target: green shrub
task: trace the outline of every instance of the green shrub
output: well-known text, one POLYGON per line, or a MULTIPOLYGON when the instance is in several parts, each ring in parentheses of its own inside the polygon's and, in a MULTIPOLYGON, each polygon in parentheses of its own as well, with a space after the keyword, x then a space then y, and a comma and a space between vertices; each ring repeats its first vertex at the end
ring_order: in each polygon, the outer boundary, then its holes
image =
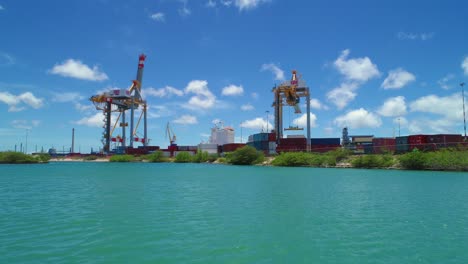
POLYGON ((216 161, 219 157, 218 154, 209 154, 208 157, 207 161, 211 163, 216 161))
POLYGON ((425 153, 421 152, 416 149, 413 150, 413 151, 400 156, 399 159, 400 163, 402 167, 408 169, 419 170, 424 169, 426 165, 427 157, 425 153))
POLYGON ((29 155, 19 152, 7 151, 9 152, 0 152, 0 163, 17 164, 33 163, 37 163, 41 161, 39 157, 36 158, 30 155, 29 155))
POLYGON ((260 163, 264 161, 264 154, 261 152, 250 146, 245 146, 243 147, 238 149, 233 152, 227 154, 226 157, 228 163, 236 165, 251 165, 260 163))
POLYGON ((219 158, 216 160, 220 163, 224 163, 223 164, 227 163, 227 162, 226 158, 222 157, 220 158, 219 158))
POLYGON ((39 160, 41 162, 46 163, 50 161, 51 157, 49 154, 45 153, 40 153, 42 154, 38 154, 35 158, 39 160))
POLYGON ((186 163, 191 162, 192 158, 192 157, 189 152, 179 152, 176 156, 174 162, 179 163, 186 163))
POLYGON ((200 163, 207 162, 208 160, 209 155, 208 152, 199 150, 192 158, 192 162, 196 163, 200 163))
POLYGON ((311 164, 312 156, 312 154, 301 152, 283 152, 272 161, 272 165, 277 166, 306 166, 311 164))
POLYGON ((374 155, 371 154, 367 155, 363 155, 356 158, 351 161, 351 164, 356 168, 385 168, 390 167, 394 165, 394 160, 392 156, 387 154, 385 155, 374 155))
POLYGON ((83 160, 88 161, 92 161, 97 160, 98 157, 94 155, 88 155, 90 156, 85 156, 83 160))
POLYGON ((130 162, 135 161, 135 157, 132 155, 114 155, 110 157, 109 161, 112 162, 130 162))
POLYGON ((150 162, 158 163, 161 162, 167 162, 168 160, 168 158, 164 156, 162 151, 159 150, 145 156, 144 159, 149 161, 150 162))
POLYGON ((436 170, 451 170, 464 171, 468 171, 468 151, 459 151, 456 149, 445 149, 436 152, 424 153, 426 157, 426 161, 425 166, 427 169, 436 170))

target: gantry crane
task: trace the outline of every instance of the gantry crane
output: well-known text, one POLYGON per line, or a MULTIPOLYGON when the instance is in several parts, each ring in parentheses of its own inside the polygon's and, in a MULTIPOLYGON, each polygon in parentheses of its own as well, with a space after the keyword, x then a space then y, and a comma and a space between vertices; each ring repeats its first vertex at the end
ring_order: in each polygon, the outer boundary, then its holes
MULTIPOLYGON (((307 129, 307 151, 310 151, 310 96, 309 89, 306 85, 305 81, 302 80, 302 78, 298 78, 296 70, 293 70, 291 80, 283 82, 280 86, 275 86, 272 90, 274 94, 274 100, 273 105, 275 112, 275 122, 276 142, 279 143, 279 139, 283 137, 283 106, 290 106, 294 108, 296 114, 302 113, 299 105, 300 103, 300 97, 306 97, 306 103, 307 129)), ((297 127, 289 127, 284 130, 302 130, 301 128, 297 127)))
POLYGON ((113 90, 97 95, 92 96, 90 99, 98 110, 102 110, 104 115, 104 129, 102 141, 104 148, 104 152, 110 152, 110 140, 121 142, 124 147, 126 146, 126 128, 128 124, 125 120, 125 111, 130 110, 130 133, 130 147, 133 147, 134 141, 142 142, 145 147, 148 143, 147 134, 147 105, 141 94, 141 88, 144 64, 147 55, 141 54, 139 58, 136 80, 133 80, 129 89, 121 89, 113 90), (138 127, 143 116, 144 120, 144 137, 142 138, 136 137, 138 127), (122 127, 122 137, 111 138, 113 133, 118 124, 122 127), (137 124, 134 127, 134 113, 141 105, 142 111, 137 124), (111 127, 111 120, 112 112, 120 112, 112 128, 111 127), (120 118, 122 118, 122 122, 119 123, 120 118))
POLYGON ((176 140, 176 136, 175 134, 170 127, 169 123, 168 121, 166 128, 166 137, 169 138, 170 145, 168 146, 171 146, 175 144, 176 140))

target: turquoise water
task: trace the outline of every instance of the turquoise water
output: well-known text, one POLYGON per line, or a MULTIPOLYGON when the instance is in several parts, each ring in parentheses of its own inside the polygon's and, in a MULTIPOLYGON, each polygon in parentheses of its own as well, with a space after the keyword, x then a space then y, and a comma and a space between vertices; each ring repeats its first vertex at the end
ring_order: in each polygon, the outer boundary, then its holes
POLYGON ((193 164, 157 164, 73 163, 53 163, 45 165, 0 165, 0 263, 468 263, 468 173, 422 172, 379 170, 251 167, 193 164))

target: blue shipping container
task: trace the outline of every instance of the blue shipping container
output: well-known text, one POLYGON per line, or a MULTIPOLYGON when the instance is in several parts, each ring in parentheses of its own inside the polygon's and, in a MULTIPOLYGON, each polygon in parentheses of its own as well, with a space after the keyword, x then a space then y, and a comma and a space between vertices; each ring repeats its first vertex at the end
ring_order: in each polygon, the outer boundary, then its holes
POLYGON ((340 145, 340 138, 311 138, 311 145, 340 145))

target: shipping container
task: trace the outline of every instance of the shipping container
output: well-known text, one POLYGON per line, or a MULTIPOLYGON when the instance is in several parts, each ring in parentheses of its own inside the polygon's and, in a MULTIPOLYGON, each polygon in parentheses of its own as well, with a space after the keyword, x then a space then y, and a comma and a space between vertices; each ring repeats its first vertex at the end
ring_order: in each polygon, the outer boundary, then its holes
POLYGON ((258 133, 253 135, 253 139, 254 143, 256 141, 268 141, 269 139, 269 133, 258 133))
POLYGON ((311 152, 324 153, 337 149, 340 149, 341 147, 341 145, 333 144, 329 144, 331 145, 311 145, 311 152))
POLYGON ((372 142, 373 146, 373 151, 375 154, 388 153, 388 152, 392 153, 396 151, 396 139, 394 138, 374 138, 372 142))
POLYGON ((349 136, 352 138, 352 142, 355 143, 372 143, 373 137, 372 135, 367 136, 367 135, 365 136, 349 136))
POLYGON ((340 145, 340 138, 311 138, 311 145, 340 145))
POLYGON ((424 135, 420 134, 418 135, 412 135, 408 136, 408 141, 409 149, 407 150, 411 151, 417 148, 419 150, 426 150, 430 148, 428 144, 427 143, 428 135, 424 135))
POLYGON ((463 138, 461 134, 439 134, 435 135, 428 135, 427 141, 429 144, 433 144, 434 149, 450 147, 455 147, 461 143, 463 142, 463 138))
POLYGON ((406 136, 400 136, 402 137, 397 137, 395 138, 396 146, 396 153, 404 153, 408 152, 409 148, 408 139, 410 137, 406 136))
POLYGON ((268 138, 269 141, 271 142, 276 141, 276 133, 269 133, 268 138))

